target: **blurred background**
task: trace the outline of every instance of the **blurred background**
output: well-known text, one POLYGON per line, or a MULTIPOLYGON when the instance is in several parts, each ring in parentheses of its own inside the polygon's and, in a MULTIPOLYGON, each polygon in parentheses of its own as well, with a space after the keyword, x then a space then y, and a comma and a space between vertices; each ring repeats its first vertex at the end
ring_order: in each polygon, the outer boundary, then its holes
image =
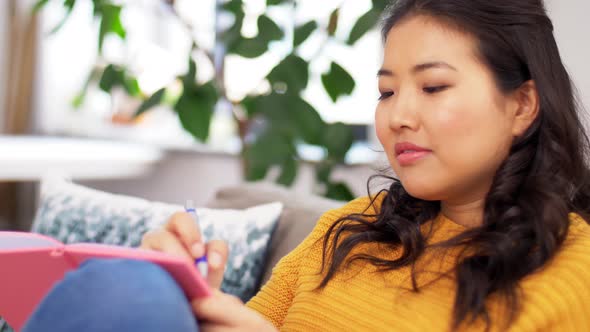
MULTIPOLYGON (((0 0, 0 228, 5 229, 27 229, 34 214, 39 180, 44 174, 58 172, 92 188, 178 204, 189 198, 202 205, 218 188, 246 181, 268 181, 291 187, 296 191, 343 200, 365 194, 367 177, 386 166, 373 132, 372 121, 377 96, 376 73, 381 63, 381 43, 377 20, 387 0, 65 0, 0 0)), ((580 104, 590 110, 590 42, 587 37, 590 32, 590 3, 586 0, 546 0, 562 57, 578 89, 580 104)))

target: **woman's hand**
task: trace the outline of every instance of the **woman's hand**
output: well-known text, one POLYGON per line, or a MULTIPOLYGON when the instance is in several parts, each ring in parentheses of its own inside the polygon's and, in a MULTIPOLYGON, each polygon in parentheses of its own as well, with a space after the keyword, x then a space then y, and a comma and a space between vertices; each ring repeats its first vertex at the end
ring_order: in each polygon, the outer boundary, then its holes
POLYGON ((229 249, 224 241, 214 241, 204 244, 201 234, 193 218, 188 213, 180 212, 174 214, 161 229, 148 232, 142 238, 140 248, 161 251, 182 257, 194 263, 194 259, 206 254, 208 263, 208 271, 207 280, 213 291, 213 295, 209 297, 196 299, 191 302, 193 310, 199 322, 199 330, 207 332, 224 331, 253 330, 257 332, 276 331, 274 327, 257 313, 244 305, 237 297, 222 293, 219 289, 222 282, 229 249))
POLYGON ((245 306, 240 299, 234 296, 222 293, 223 292, 214 289, 214 294, 209 297, 196 299, 192 301, 192 306, 199 322, 199 331, 209 332, 232 331, 250 331, 263 332, 278 331, 274 326, 255 311, 245 306))
POLYGON ((143 237, 141 243, 140 248, 159 251, 183 257, 192 262, 203 255, 207 256, 208 267, 207 280, 210 287, 217 290, 221 285, 228 255, 228 247, 226 243, 218 240, 213 240, 204 245, 202 236, 195 221, 190 214, 183 212, 178 212, 173 215, 162 228, 147 232, 143 237))

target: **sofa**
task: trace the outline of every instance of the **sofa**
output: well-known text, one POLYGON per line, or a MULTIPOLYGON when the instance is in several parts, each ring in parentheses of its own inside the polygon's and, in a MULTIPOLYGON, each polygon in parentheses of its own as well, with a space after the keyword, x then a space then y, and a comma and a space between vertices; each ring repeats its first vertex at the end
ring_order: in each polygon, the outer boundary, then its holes
POLYGON ((342 206, 345 202, 337 201, 314 195, 302 194, 286 188, 270 183, 262 182, 258 183, 247 183, 230 187, 221 188, 206 205, 213 208, 235 208, 240 209, 275 201, 283 202, 283 209, 276 228, 272 236, 262 279, 260 285, 266 283, 272 273, 272 269, 280 259, 295 248, 311 231, 322 214, 329 210, 342 206))

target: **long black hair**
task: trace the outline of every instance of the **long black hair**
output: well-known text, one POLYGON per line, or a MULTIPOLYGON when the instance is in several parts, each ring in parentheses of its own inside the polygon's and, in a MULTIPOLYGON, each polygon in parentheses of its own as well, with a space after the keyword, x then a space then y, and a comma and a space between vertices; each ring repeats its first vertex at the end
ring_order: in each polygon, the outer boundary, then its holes
MULTIPOLYGON (((482 316, 488 329, 492 323, 486 308, 486 299, 493 294, 501 295, 506 301, 510 314, 505 324, 512 324, 519 310, 519 281, 545 264, 559 249, 567 234, 569 223, 568 212, 576 212, 587 220, 590 204, 590 173, 586 161, 589 143, 580 118, 581 113, 574 96, 572 83, 562 63, 553 34, 553 27, 541 0, 399 0, 393 2, 384 12, 382 35, 385 41, 391 28, 403 19, 416 15, 424 15, 471 35, 477 40, 477 54, 493 73, 498 87, 504 93, 515 91, 525 82, 534 80, 539 97, 539 114, 523 135, 514 139, 509 154, 496 172, 485 200, 482 225, 465 231, 439 245, 447 247, 471 248, 458 258, 454 272, 457 287, 453 309, 452 328, 471 323, 482 316)), ((319 287, 324 287, 344 263, 356 260, 366 260, 385 271, 413 265, 429 245, 419 226, 432 220, 440 213, 440 202, 423 200, 413 197, 405 191, 400 181, 390 176, 392 182, 388 189, 380 193, 383 199, 377 208, 375 202, 376 194, 371 202, 377 214, 365 212, 347 216, 334 223, 324 239, 323 271, 326 272, 319 287), (376 242, 399 246, 403 254, 396 260, 386 260, 364 254, 349 255, 350 251, 359 244, 376 242)), ((412 269, 413 289, 417 291, 416 270, 412 269)))

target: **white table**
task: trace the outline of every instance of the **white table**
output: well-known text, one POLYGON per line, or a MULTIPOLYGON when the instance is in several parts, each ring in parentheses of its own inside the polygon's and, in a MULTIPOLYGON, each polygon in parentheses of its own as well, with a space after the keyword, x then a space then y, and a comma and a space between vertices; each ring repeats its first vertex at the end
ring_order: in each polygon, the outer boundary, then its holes
POLYGON ((0 135, 0 181, 34 181, 39 180, 46 174, 56 173, 77 180, 112 179, 136 177, 147 174, 162 159, 164 154, 159 148, 138 144, 104 140, 73 138, 64 138, 37 136, 10 136, 0 135))

